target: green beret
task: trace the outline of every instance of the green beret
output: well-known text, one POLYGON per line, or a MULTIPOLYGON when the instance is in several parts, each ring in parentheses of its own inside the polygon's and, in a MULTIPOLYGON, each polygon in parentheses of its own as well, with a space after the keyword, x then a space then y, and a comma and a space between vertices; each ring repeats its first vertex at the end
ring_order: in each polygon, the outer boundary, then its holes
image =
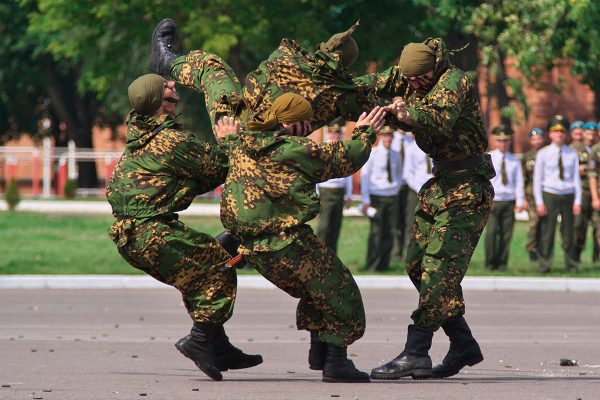
POLYGON ((492 134, 498 139, 503 140, 512 138, 512 130, 511 128, 504 125, 499 125, 492 130, 492 134))
POLYGON ((401 54, 399 64, 400 67, 404 76, 411 77, 423 75, 430 71, 434 70, 436 58, 436 53, 434 49, 424 43, 409 43, 404 48, 401 54))
POLYGON ((156 74, 146 74, 138 78, 131 83, 128 88, 128 95, 130 103, 136 112, 141 115, 151 115, 162 105, 165 84, 167 81, 162 77, 156 74))
POLYGON ((569 121, 562 115, 558 114, 550 118, 550 119, 548 123, 548 130, 549 132, 556 131, 568 132, 569 128, 569 121))

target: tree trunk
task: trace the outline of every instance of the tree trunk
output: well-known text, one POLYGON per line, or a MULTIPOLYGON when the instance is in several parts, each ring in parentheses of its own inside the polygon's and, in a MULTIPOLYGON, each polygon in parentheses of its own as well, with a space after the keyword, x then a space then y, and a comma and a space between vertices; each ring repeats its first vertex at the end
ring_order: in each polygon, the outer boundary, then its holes
MULTIPOLYGON (((77 147, 82 148, 93 148, 92 137, 92 119, 89 111, 91 102, 87 99, 79 94, 76 87, 78 77, 75 70, 71 69, 67 77, 61 77, 57 70, 55 62, 50 55, 46 54, 42 56, 42 67, 44 75, 48 80, 47 89, 48 95, 51 101, 52 108, 60 120, 65 122, 67 126, 67 135, 69 139, 73 139, 77 147)), ((78 187, 91 187, 96 188, 98 185, 96 166, 95 162, 78 162, 79 175, 78 173, 78 187)))

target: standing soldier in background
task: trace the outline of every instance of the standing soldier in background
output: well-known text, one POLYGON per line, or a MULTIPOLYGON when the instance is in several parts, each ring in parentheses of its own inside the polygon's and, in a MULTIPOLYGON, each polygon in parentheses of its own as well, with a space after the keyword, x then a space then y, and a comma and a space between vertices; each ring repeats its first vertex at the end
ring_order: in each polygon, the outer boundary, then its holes
POLYGON ((522 161, 522 168, 524 175, 524 181, 526 198, 528 205, 529 226, 527 240, 525 248, 529 255, 529 259, 532 263, 538 261, 539 256, 538 251, 538 247, 541 231, 541 226, 539 222, 539 217, 536 211, 534 194, 533 193, 533 177, 536 157, 537 153, 544 145, 544 131, 537 127, 532 129, 528 133, 529 141, 531 149, 527 152, 523 154, 522 161))
POLYGON ((570 144, 572 145, 576 145, 582 142, 583 138, 584 122, 582 121, 576 121, 571 124, 569 128, 570 140, 570 144))
POLYGON ((510 243, 513 231, 515 216, 515 211, 527 210, 527 205, 524 193, 523 175, 520 161, 510 152, 512 141, 512 130, 502 125, 493 129, 492 133, 496 141, 496 149, 490 152, 496 175, 491 181, 494 188, 494 202, 493 209, 487 224, 485 244, 485 267, 490 270, 506 271, 507 267, 510 243))
MULTIPOLYGON (((398 197, 398 217, 396 226, 393 228, 394 238, 394 243, 392 252, 392 256, 398 260, 403 261, 405 257, 405 253, 409 240, 411 225, 406 221, 406 217, 408 210, 408 194, 410 190, 405 178, 406 150, 407 146, 414 140, 409 132, 399 131, 395 131, 393 140, 391 145, 392 149, 400 154, 402 158, 403 168, 403 173, 400 179, 400 187, 398 197)), ((414 213, 414 208, 409 212, 414 213)))
POLYGON ((465 307, 461 284, 490 212, 493 200, 493 189, 489 180, 495 175, 490 157, 486 152, 488 145, 487 134, 484 128, 476 87, 464 72, 452 65, 444 41, 439 38, 429 38, 422 43, 409 43, 402 51, 398 68, 398 81, 411 86, 405 102, 396 101, 391 109, 405 130, 412 131, 418 146, 433 158, 433 177, 421 188, 406 261, 407 273, 419 294, 418 308, 410 315, 414 323, 409 326, 404 350, 393 360, 372 370, 371 377, 378 379, 396 379, 407 376, 418 378, 436 377, 441 378, 457 374, 463 367, 475 365, 483 360, 483 355, 464 317, 465 307), (441 327, 450 339, 450 349, 441 364, 433 368, 429 352, 434 332, 441 327))
MULTIPOLYGON (((590 188, 590 193, 592 200, 592 220, 594 243, 594 249, 600 246, 600 186, 598 182, 600 174, 600 141, 592 146, 590 156, 589 172, 588 172, 590 188)), ((597 262, 596 254, 594 253, 593 262, 597 262)), ((597 130, 600 130, 600 121, 597 125, 597 130)))
MULTIPOLYGON (((597 125, 593 122, 589 122, 583 125, 582 141, 572 143, 571 146, 578 154, 579 160, 579 171, 581 179, 582 194, 581 205, 581 213, 575 217, 574 231, 573 258, 579 263, 581 259, 581 254, 585 246, 585 242, 587 234, 588 226, 592 217, 592 201, 588 176, 591 152, 591 147, 595 144, 597 136, 597 125)), ((595 244, 593 247, 596 248, 595 244)))
POLYGON ((403 175, 408 187, 405 221, 408 227, 408 234, 410 238, 415 219, 415 212, 419 201, 418 196, 419 191, 427 181, 433 178, 432 171, 432 161, 428 154, 421 150, 414 140, 406 145, 406 159, 404 163, 403 175))
POLYGON ((363 212, 365 215, 370 206, 377 210, 376 214, 370 218, 370 225, 366 263, 366 271, 388 271, 393 243, 393 238, 392 234, 397 221, 398 205, 398 195, 402 173, 402 159, 400 154, 391 148, 394 132, 390 126, 384 126, 379 133, 379 143, 372 151, 368 160, 361 170, 361 192, 363 212))
MULTIPOLYGON (((343 208, 349 208, 352 204, 352 197, 353 185, 352 176, 340 178, 334 178, 316 185, 320 200, 320 208, 318 220, 317 235, 333 252, 337 254, 337 245, 343 217, 343 208)), ((328 142, 335 143, 343 139, 342 128, 336 123, 327 127, 328 142)))
POLYGON ((556 115, 550 119, 548 128, 551 144, 538 151, 534 171, 534 193, 537 213, 540 218, 541 228, 541 236, 539 246, 539 272, 544 274, 550 272, 552 265, 554 238, 558 215, 561 215, 561 227, 562 245, 564 256, 565 270, 572 272, 577 272, 577 262, 573 257, 573 235, 574 217, 581 212, 581 181, 579 173, 578 153, 566 145, 568 122, 562 115, 556 115))

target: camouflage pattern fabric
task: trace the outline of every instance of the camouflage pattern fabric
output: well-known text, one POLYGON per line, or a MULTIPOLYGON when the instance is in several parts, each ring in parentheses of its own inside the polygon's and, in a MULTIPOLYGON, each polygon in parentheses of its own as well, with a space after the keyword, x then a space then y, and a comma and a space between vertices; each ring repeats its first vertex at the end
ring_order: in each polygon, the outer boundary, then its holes
POLYGON ((317 217, 320 207, 320 202, 315 190, 315 184, 334 178, 349 176, 359 170, 369 157, 372 144, 375 140, 375 133, 371 127, 362 126, 355 129, 351 140, 318 144, 308 138, 287 136, 284 131, 272 132, 257 132, 245 131, 238 135, 230 135, 224 139, 222 144, 230 160, 230 167, 221 198, 221 219, 224 227, 244 239, 244 246, 253 251, 277 251, 291 243, 297 236, 296 228, 317 217))
POLYGON ((528 213, 529 219, 527 241, 525 247, 526 251, 530 253, 537 253, 538 249, 538 243, 541 233, 541 225, 536 210, 535 199, 533 193, 533 176, 537 151, 535 150, 531 150, 523 154, 522 163, 522 168, 524 176, 524 185, 525 193, 529 208, 528 213))
POLYGON ((193 51, 177 58, 172 62, 171 76, 180 84, 206 94, 206 104, 213 124, 223 115, 234 115, 240 118, 243 126, 250 119, 261 119, 270 108, 276 98, 284 93, 291 92, 299 94, 312 104, 314 116, 311 127, 315 130, 341 116, 348 120, 354 120, 364 111, 370 111, 374 106, 388 104, 392 97, 405 95, 408 85, 396 66, 382 73, 366 75, 355 79, 340 66, 339 55, 320 51, 310 52, 292 40, 283 39, 278 48, 252 72, 247 75, 240 102, 239 82, 230 67, 220 57, 201 51, 193 51))
POLYGON ((587 234, 588 226, 592 218, 593 211, 591 202, 592 202, 588 176, 591 156, 587 150, 587 146, 582 142, 571 144, 570 147, 577 151, 579 160, 582 193, 581 204, 581 210, 580 214, 574 217, 575 220, 573 228, 573 256, 578 262, 584 247, 587 234))
POLYGON ((411 238, 407 253, 406 267, 408 275, 420 294, 418 307, 411 316, 415 325, 436 331, 448 318, 464 315, 465 307, 461 285, 472 255, 487 221, 492 206, 494 194, 493 187, 487 178, 475 174, 467 175, 459 175, 430 179, 419 192, 419 203, 411 233, 411 238))
POLYGON ((228 170, 227 157, 215 146, 202 142, 186 131, 172 118, 166 115, 156 117, 144 116, 131 113, 128 119, 128 128, 126 148, 108 183, 106 194, 116 220, 109 233, 118 248, 119 252, 131 265, 180 290, 189 313, 195 321, 221 323, 228 319, 231 314, 235 297, 236 279, 234 271, 222 272, 217 267, 231 257, 211 236, 190 229, 177 220, 175 212, 186 209, 196 196, 213 189, 224 182, 228 170))
POLYGON ((316 237, 309 226, 305 225, 298 228, 298 235, 292 243, 279 251, 271 252, 249 252, 245 258, 262 275, 276 286, 292 296, 299 299, 296 316, 298 329, 316 331, 322 341, 338 346, 347 346, 363 336, 366 322, 360 291, 350 272, 325 243, 316 237))
MULTIPOLYGON (((590 162, 589 177, 595 177, 596 179, 600 179, 600 143, 595 143, 591 149, 590 162)), ((600 211, 592 210, 592 224, 595 242, 595 246, 600 246, 600 211)), ((600 191, 600 184, 599 189, 600 191)))
POLYGON ((195 321, 222 324, 229 319, 233 311, 236 292, 236 269, 224 267, 224 263, 230 259, 230 255, 221 247, 217 240, 210 236, 187 227, 174 216, 148 219, 138 224, 135 218, 118 219, 112 226, 110 236, 117 245, 119 253, 132 266, 143 271, 161 282, 173 286, 181 292, 184 303, 191 318, 195 321))
POLYGON ((212 126, 223 116, 236 116, 242 112, 241 84, 230 66, 218 56, 200 50, 196 50, 182 56, 177 57, 171 64, 171 76, 179 83, 185 86, 205 95, 205 102, 212 126))

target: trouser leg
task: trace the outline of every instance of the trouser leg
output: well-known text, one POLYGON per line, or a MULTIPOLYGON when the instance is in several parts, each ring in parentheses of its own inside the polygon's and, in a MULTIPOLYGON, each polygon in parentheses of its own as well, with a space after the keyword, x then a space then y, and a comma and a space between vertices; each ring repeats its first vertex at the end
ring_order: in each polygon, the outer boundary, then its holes
POLYGON ((560 230, 562 241, 562 245, 564 256, 564 262, 567 270, 577 271, 577 262, 574 258, 574 216, 573 211, 574 195, 565 195, 560 198, 560 206, 561 221, 560 230))
POLYGON ((505 270, 507 268, 510 245, 513 232, 515 218, 514 215, 514 211, 515 201, 509 201, 507 202, 503 202, 502 209, 502 214, 500 219, 501 227, 501 231, 499 237, 497 264, 499 269, 505 270))
POLYGON ((485 231, 485 266, 487 269, 494 270, 498 268, 499 266, 498 254, 499 250, 498 248, 501 225, 502 209, 498 202, 494 201, 494 206, 487 223, 485 231))
POLYGON ((554 243, 554 239, 557 222, 557 218, 560 210, 559 196, 545 192, 543 194, 544 205, 546 206, 547 212, 546 216, 540 218, 541 230, 540 241, 538 245, 538 249, 540 257, 539 267, 539 271, 543 273, 549 272, 552 266, 552 260, 554 243))
POLYGON ((393 244, 392 231, 392 224, 394 223, 397 213, 396 196, 373 196, 372 194, 371 199, 372 206, 377 209, 377 214, 372 218, 370 218, 370 230, 368 242, 367 259, 366 269, 373 271, 386 271, 389 267, 390 257, 393 244))
POLYGON ((318 220, 317 236, 326 243, 329 248, 335 253, 337 254, 337 245, 343 217, 344 199, 344 189, 336 189, 320 188, 319 192, 320 196, 320 212, 318 220))

